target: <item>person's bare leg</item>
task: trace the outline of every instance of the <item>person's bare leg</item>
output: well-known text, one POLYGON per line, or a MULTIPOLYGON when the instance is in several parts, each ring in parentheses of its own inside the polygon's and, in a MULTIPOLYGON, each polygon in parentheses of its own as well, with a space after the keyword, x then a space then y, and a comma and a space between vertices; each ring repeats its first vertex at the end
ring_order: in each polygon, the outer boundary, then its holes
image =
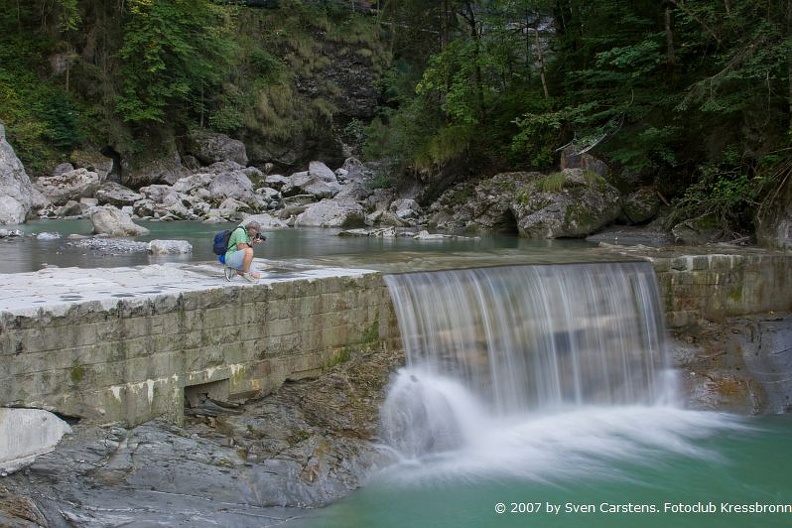
MULTIPOLYGON (((254 252, 252 248, 246 248, 242 250, 245 252, 243 262, 243 266, 242 270, 238 270, 236 274, 243 275, 249 272, 252 263, 254 252)), ((252 276, 257 279, 260 277, 260 273, 254 272, 252 276)))

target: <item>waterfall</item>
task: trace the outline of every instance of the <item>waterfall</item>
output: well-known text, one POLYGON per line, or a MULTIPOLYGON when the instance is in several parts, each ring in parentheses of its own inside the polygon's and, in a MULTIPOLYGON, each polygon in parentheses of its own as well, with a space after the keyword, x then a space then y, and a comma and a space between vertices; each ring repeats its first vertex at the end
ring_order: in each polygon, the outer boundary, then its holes
POLYGON ((466 445, 487 420, 543 415, 574 409, 663 404, 675 393, 664 338, 665 330, 654 271, 648 262, 618 262, 556 265, 509 266, 389 275, 385 277, 394 305, 406 354, 406 365, 393 381, 381 413, 385 439, 405 455, 440 452, 466 445))

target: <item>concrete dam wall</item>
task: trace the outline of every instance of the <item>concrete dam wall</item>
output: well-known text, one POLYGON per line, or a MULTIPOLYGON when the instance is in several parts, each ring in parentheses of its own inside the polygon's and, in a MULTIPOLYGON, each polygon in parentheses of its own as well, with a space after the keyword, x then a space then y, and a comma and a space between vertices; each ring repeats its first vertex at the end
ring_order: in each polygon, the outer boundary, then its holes
MULTIPOLYGON (((41 408, 96 423, 123 422, 132 426, 160 416, 178 423, 183 419, 185 402, 206 395, 219 400, 271 392, 287 380, 317 375, 355 351, 373 347, 399 347, 398 328, 381 271, 309 267, 271 270, 258 284, 224 282, 215 266, 163 265, 140 269, 80 270, 73 268, 0 276, 0 380, 0 406, 41 408)), ((669 324, 678 328, 701 319, 714 319, 758 313, 792 311, 792 257, 781 255, 648 256, 655 269, 669 324)))
MULTIPOLYGON (((230 284, 217 277, 217 270, 184 271, 178 285, 169 285, 172 273, 154 273, 134 285, 136 269, 54 270, 50 279, 69 285, 90 271, 95 282, 74 288, 82 293, 43 293, 42 306, 5 307, 0 314, 0 406, 37 407, 96 423, 119 422, 138 424, 160 416, 179 423, 183 417, 185 399, 203 393, 220 400, 238 396, 270 392, 287 380, 316 375, 345 358, 356 348, 384 346, 398 331, 391 326, 390 301, 380 274, 357 270, 305 270, 279 274, 254 286, 241 280, 230 284)), ((39 272, 36 280, 48 282, 46 272, 39 272)))

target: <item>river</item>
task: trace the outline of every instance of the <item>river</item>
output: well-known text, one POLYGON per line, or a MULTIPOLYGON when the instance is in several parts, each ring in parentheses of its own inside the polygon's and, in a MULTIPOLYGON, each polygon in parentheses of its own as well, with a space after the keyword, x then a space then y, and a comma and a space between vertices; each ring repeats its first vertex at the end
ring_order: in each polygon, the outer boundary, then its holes
MULTIPOLYGON (((150 255, 145 251, 102 254, 75 246, 68 237, 73 234, 87 236, 91 234, 92 226, 89 220, 37 220, 18 226, 6 226, 33 236, 0 239, 0 273, 18 273, 34 271, 46 266, 97 268, 104 267, 136 266, 169 262, 202 262, 216 260, 211 250, 212 238, 216 232, 233 226, 233 224, 206 224, 198 222, 136 222, 150 230, 150 234, 129 240, 145 242, 157 239, 166 240, 186 240, 192 244, 192 253, 180 255, 150 255)), ((390 254, 401 252, 482 252, 505 249, 548 256, 566 251, 593 247, 595 244, 579 240, 551 240, 531 241, 513 236, 499 235, 438 240, 416 240, 410 237, 387 238, 337 236, 341 229, 319 228, 265 230, 266 242, 256 248, 256 258, 283 260, 306 259, 346 255, 356 258, 358 267, 365 260, 388 261, 390 254)))

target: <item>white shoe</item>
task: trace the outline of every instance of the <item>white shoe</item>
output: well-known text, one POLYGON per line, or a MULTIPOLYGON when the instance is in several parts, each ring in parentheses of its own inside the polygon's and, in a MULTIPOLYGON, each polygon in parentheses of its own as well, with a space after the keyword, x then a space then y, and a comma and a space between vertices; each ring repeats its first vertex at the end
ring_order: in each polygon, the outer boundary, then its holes
POLYGON ((253 277, 251 274, 252 273, 245 273, 241 276, 243 276, 243 278, 249 282, 257 282, 258 279, 253 277))
POLYGON ((236 274, 236 270, 230 267, 226 266, 224 266, 224 276, 226 281, 231 281, 235 274, 236 274))

